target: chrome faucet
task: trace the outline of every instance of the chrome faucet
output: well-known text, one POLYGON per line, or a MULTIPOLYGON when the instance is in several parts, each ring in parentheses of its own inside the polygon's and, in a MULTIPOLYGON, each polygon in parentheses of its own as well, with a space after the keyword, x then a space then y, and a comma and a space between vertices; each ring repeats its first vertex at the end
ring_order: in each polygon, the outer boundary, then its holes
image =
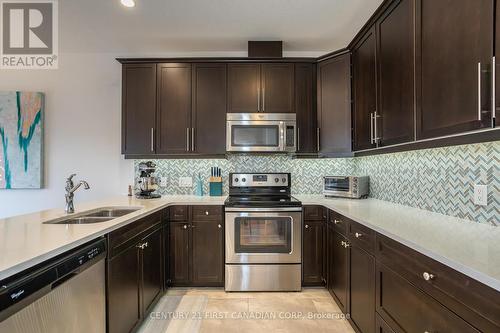
POLYGON ((85 181, 81 181, 75 186, 72 179, 77 174, 72 174, 67 178, 66 182, 66 186, 65 188, 66 192, 65 196, 66 202, 65 212, 69 214, 75 213, 74 212, 74 202, 73 204, 74 196, 74 192, 76 191, 83 185, 86 190, 90 189, 90 188, 89 184, 85 181))

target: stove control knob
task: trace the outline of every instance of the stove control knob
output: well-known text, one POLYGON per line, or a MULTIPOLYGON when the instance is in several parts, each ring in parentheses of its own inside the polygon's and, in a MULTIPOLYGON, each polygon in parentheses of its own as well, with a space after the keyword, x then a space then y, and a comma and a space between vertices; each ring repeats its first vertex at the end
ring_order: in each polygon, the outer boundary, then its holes
POLYGON ((286 182, 286 178, 282 178, 282 182, 285 183, 286 182))
POLYGON ((240 180, 237 178, 235 178, 234 181, 236 183, 240 180))
POLYGON ((279 182, 279 178, 275 178, 275 182, 278 183, 279 182))
POLYGON ((242 182, 246 182, 246 178, 242 178, 241 180, 242 182))

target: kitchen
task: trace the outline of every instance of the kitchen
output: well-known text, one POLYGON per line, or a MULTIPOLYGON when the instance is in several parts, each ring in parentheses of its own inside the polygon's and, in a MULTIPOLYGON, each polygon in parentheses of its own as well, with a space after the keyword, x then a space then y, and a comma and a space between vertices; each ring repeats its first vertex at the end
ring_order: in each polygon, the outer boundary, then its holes
MULTIPOLYGON (((12 68, 13 62, 1 63, 0 90, 0 332, 187 332, 280 330, 286 332, 500 332, 500 132, 496 123, 498 89, 496 79, 500 3, 493 0, 435 0, 275 1, 207 3, 199 0, 179 1, 43 1, 52 7, 27 7, 1 0, 4 16, 12 20, 27 8, 52 22, 52 41, 30 21, 30 43, 50 45, 54 69, 45 60, 38 69, 12 68)), ((22 57, 2 45, 2 55, 22 57)))

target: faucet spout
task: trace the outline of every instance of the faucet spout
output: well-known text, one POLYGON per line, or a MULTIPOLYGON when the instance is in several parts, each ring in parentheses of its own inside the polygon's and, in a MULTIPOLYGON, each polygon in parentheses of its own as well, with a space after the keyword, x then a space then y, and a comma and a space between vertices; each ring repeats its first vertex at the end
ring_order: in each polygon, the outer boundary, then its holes
POLYGON ((89 185, 86 181, 82 180, 75 186, 72 179, 75 175, 76 174, 72 174, 71 176, 67 178, 66 182, 66 186, 65 188, 66 192, 65 196, 66 202, 66 207, 65 209, 66 213, 70 214, 74 213, 74 192, 78 190, 81 186, 83 186, 85 190, 91 189, 89 185))

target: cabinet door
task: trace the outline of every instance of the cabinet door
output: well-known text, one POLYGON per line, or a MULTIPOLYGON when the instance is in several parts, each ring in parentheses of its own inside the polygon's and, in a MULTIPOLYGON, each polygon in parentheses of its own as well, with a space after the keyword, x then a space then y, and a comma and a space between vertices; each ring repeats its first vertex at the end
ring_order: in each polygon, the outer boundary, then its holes
POLYGON ((372 138, 374 134, 371 116, 377 110, 376 95, 376 48, 375 31, 372 29, 364 35, 360 41, 353 47, 352 53, 353 107, 354 150, 362 150, 375 147, 372 138))
POLYGON ((376 333, 395 333, 395 332, 377 313, 376 318, 376 333))
POLYGON ((261 111, 268 113, 291 113, 295 112, 294 103, 294 64, 263 64, 261 70, 261 88, 262 100, 261 111))
POLYGON ((170 270, 169 268, 171 284, 175 286, 179 286, 188 285, 190 281, 189 270, 189 242, 190 228, 188 222, 170 222, 170 239, 169 243, 170 251, 169 250, 170 258, 170 270))
POLYGON ((226 150, 225 130, 226 126, 226 64, 195 64, 193 67, 193 101, 192 118, 191 148, 193 152, 201 154, 224 154, 226 150))
POLYGON ((493 54, 494 0, 417 0, 416 14, 417 68, 417 138, 421 139, 442 136, 491 126, 491 100, 488 96, 491 85, 488 78, 493 54), (483 64, 479 74, 478 63, 483 64), (481 80, 477 80, 480 73, 481 80), (481 94, 481 103, 478 102, 481 94), (481 89, 478 88, 481 81, 481 89))
POLYGON ((107 296, 108 304, 107 308, 108 314, 108 332, 113 333, 129 333, 136 325, 141 317, 139 295, 139 254, 138 250, 135 245, 128 248, 108 261, 107 286, 107 296))
POLYGON ((331 241, 329 253, 332 257, 330 261, 331 265, 329 272, 332 276, 329 276, 331 287, 329 288, 343 313, 348 313, 348 299, 349 277, 349 250, 343 244, 348 240, 336 232, 332 232, 329 242, 331 241))
POLYGON ((308 286, 317 285, 323 285, 323 260, 324 246, 323 242, 324 228, 324 222, 320 221, 305 221, 303 231, 303 261, 302 265, 303 273, 303 284, 308 286))
POLYGON ((414 19, 414 0, 396 0, 377 22, 377 39, 378 43, 377 60, 379 70, 378 81, 379 105, 378 109, 381 116, 377 121, 379 142, 380 146, 384 146, 406 142, 414 141, 414 19))
POLYGON ((191 64, 182 64, 168 63, 158 65, 158 113, 157 120, 158 128, 157 141, 158 139, 157 154, 180 154, 189 152, 191 148, 190 142, 191 138, 191 64))
POLYGON ((227 104, 229 113, 254 113, 260 111, 261 98, 260 73, 260 64, 228 64, 228 99, 227 104))
POLYGON ((144 313, 148 310, 150 306, 161 293, 163 282, 163 277, 162 273, 163 267, 162 244, 162 229, 160 228, 151 234, 145 237, 141 242, 141 246, 144 247, 141 251, 142 265, 142 308, 144 313))
POLYGON ((122 71, 122 154, 151 154, 155 152, 154 138, 153 137, 156 124, 156 64, 125 64, 122 71))
POLYGON ((224 235, 223 220, 218 221, 193 221, 192 226, 192 284, 198 286, 224 286, 224 235))
POLYGON ((317 127, 317 123, 316 100, 314 95, 316 82, 315 79, 316 66, 312 64, 296 64, 295 67, 296 78, 295 83, 295 104, 297 127, 297 153, 302 153, 306 154, 311 153, 317 153, 317 135, 316 131, 317 127))
POLYGON ((376 290, 376 303, 377 311, 386 322, 398 332, 480 332, 431 297, 427 295, 390 269, 379 263, 377 265, 376 290))
POLYGON ((345 54, 320 63, 318 71, 318 118, 320 134, 319 132, 319 150, 321 154, 329 156, 345 156, 351 154, 351 116, 350 75, 350 54, 345 54))
POLYGON ((375 330, 375 320, 376 274, 375 258, 357 246, 352 246, 350 252, 350 294, 349 311, 351 319, 361 332, 366 333, 373 333, 375 330))

